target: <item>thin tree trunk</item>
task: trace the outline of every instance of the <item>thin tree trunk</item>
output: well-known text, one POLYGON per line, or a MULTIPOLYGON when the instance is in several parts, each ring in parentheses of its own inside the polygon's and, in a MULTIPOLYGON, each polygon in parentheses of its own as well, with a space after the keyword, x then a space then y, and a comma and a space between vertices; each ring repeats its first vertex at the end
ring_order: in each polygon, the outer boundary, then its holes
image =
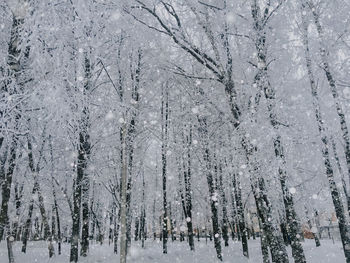
POLYGON ((86 175, 85 176, 84 180, 82 183, 82 234, 81 249, 80 254, 81 256, 86 257, 89 249, 89 217, 90 219, 89 212, 89 181, 86 175))
POLYGON ((228 239, 229 239, 228 232, 228 225, 227 206, 227 201, 223 184, 223 173, 221 164, 219 164, 219 182, 221 195, 222 203, 222 211, 223 215, 222 222, 222 230, 225 247, 229 246, 228 239))
POLYGON ((313 230, 313 227, 310 219, 308 210, 306 206, 305 205, 305 210, 307 222, 310 229, 310 231, 312 231, 314 238, 316 247, 322 246, 321 245, 320 241, 318 237, 318 233, 311 230, 313 230))
POLYGON ((212 226, 214 239, 214 245, 217 254, 217 258, 221 261, 223 260, 222 255, 222 251, 220 239, 220 233, 218 217, 218 209, 217 211, 218 197, 214 184, 212 170, 212 166, 210 152, 208 143, 209 141, 208 131, 206 117, 197 115, 197 117, 199 124, 199 131, 202 138, 203 148, 203 158, 205 162, 206 168, 206 175, 207 183, 209 190, 209 199, 211 211, 212 226))
MULTIPOLYGON (((86 257, 89 249, 89 191, 90 185, 89 178, 87 172, 88 161, 90 157, 91 152, 91 148, 89 132, 88 130, 90 126, 90 115, 89 110, 86 104, 83 109, 82 115, 81 125, 80 146, 79 144, 80 152, 79 156, 82 157, 78 161, 78 168, 82 169, 81 192, 81 198, 82 220, 82 235, 80 256, 86 257)), ((84 96, 89 96, 88 93, 91 88, 91 71, 90 52, 85 51, 84 54, 84 67, 85 77, 84 92, 84 96)))
POLYGON ((185 142, 185 136, 183 133, 183 138, 184 144, 186 144, 187 154, 187 164, 184 158, 183 161, 183 170, 185 189, 185 195, 184 198, 181 190, 181 195, 183 210, 184 210, 185 218, 187 226, 188 240, 190 248, 193 252, 195 250, 194 239, 193 227, 192 208, 192 189, 191 185, 192 181, 191 182, 192 171, 191 157, 192 135, 192 127, 190 127, 188 136, 186 136, 186 143, 185 142))
POLYGON ((332 146, 334 157, 339 173, 340 174, 344 193, 346 198, 346 202, 347 206, 348 214, 350 217, 350 195, 347 189, 347 185, 345 181, 344 175, 340 162, 337 151, 336 144, 333 137, 331 135, 330 139, 332 146))
POLYGON ((141 215, 140 232, 140 236, 142 244, 142 248, 144 248, 144 244, 146 236, 145 230, 146 224, 146 220, 145 203, 145 183, 144 172, 143 174, 143 179, 142 177, 143 182, 142 191, 142 200, 141 215))
POLYGON ((123 155, 122 164, 121 185, 121 205, 120 203, 121 211, 121 228, 120 249, 120 263, 126 263, 127 243, 127 206, 127 178, 128 173, 127 169, 128 167, 127 163, 126 144, 126 134, 127 132, 126 127, 126 123, 124 122, 123 126, 122 141, 123 155))
POLYGON ((14 239, 11 233, 10 234, 10 230, 8 230, 7 236, 6 241, 7 239, 7 245, 8 255, 9 263, 15 263, 13 251, 13 247, 12 247, 14 239))
POLYGON ((234 192, 237 210, 238 221, 238 225, 241 238, 243 251, 243 255, 249 258, 248 242, 247 235, 247 229, 245 225, 245 221, 244 210, 242 200, 241 188, 239 179, 238 181, 237 178, 237 174, 234 173, 232 178, 233 182, 234 192))
POLYGON ((7 229, 6 233, 6 237, 8 254, 9 263, 15 263, 14 258, 12 244, 14 240, 13 232, 11 233, 9 217, 8 216, 8 206, 11 193, 12 176, 14 171, 16 158, 16 150, 17 144, 14 138, 10 150, 10 157, 9 159, 7 173, 5 174, 5 168, 1 166, 1 173, 4 173, 3 176, 4 180, 2 183, 2 199, 0 217, 0 240, 2 237, 5 229, 7 229))
POLYGON ((120 222, 119 224, 120 220, 120 209, 118 209, 118 216, 115 216, 114 221, 114 253, 117 254, 118 252, 118 240, 119 234, 120 222))
MULTIPOLYGON (((58 250, 58 254, 61 255, 61 250, 62 236, 61 232, 60 219, 58 209, 57 199, 56 192, 54 184, 54 164, 53 151, 52 140, 51 135, 49 136, 50 150, 51 166, 52 186, 52 192, 54 201, 52 214, 53 213, 54 214, 55 212, 56 217, 55 215, 57 226, 57 236, 58 250)), ((54 231, 54 228, 51 230, 54 231)), ((54 225, 54 221, 52 224, 54 225)))
POLYGON ((48 242, 49 257, 51 258, 55 254, 54 252, 54 248, 52 242, 52 236, 46 212, 44 204, 44 199, 42 195, 39 183, 37 181, 37 189, 39 208, 42 218, 43 225, 44 229, 44 237, 48 242))
POLYGON ((25 253, 26 253, 27 244, 29 236, 30 229, 32 224, 32 216, 34 205, 34 196, 36 192, 36 188, 34 184, 31 195, 32 196, 29 205, 28 210, 28 214, 24 229, 24 232, 22 238, 23 243, 22 248, 22 252, 25 253))
POLYGON ((56 215, 57 225, 57 232, 58 248, 58 254, 61 255, 61 248, 62 236, 61 232, 60 219, 58 211, 58 207, 56 198, 55 197, 54 203, 54 207, 56 215))
POLYGON ((74 182, 73 191, 73 200, 72 229, 71 243, 70 256, 70 262, 77 262, 78 260, 78 249, 80 230, 80 215, 81 193, 81 185, 82 173, 81 168, 78 168, 77 171, 78 176, 76 178, 74 182))
POLYGON ((2 198, 0 216, 0 240, 4 234, 6 226, 8 228, 10 227, 9 222, 8 211, 8 207, 11 194, 12 181, 14 169, 15 169, 16 155, 17 142, 14 138, 13 140, 10 151, 10 155, 8 161, 8 165, 7 172, 5 172, 5 167, 1 167, 1 173, 3 173, 3 177, 4 179, 2 183, 2 198))
POLYGON ((15 192, 15 202, 16 212, 16 216, 13 229, 13 232, 15 236, 15 240, 18 241, 20 241, 20 228, 19 223, 20 213, 20 209, 22 204, 23 190, 23 184, 22 182, 21 186, 18 186, 19 183, 17 181, 14 188, 15 192))
POLYGON ((161 108, 162 124, 162 147, 161 145, 162 151, 162 178, 163 200, 163 222, 162 226, 163 246, 163 254, 167 254, 167 249, 168 231, 167 227, 168 223, 167 200, 167 152, 168 130, 169 108, 168 87, 165 87, 166 91, 162 90, 162 104, 161 108))

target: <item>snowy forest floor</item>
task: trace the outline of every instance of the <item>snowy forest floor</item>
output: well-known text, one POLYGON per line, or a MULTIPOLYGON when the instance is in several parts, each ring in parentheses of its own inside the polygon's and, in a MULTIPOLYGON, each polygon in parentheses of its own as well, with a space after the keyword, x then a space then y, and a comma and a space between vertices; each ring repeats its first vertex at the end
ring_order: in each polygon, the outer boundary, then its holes
MULTIPOLYGON (((215 250, 211 242, 207 244, 204 239, 196 243, 196 251, 192 254, 186 242, 170 241, 168 245, 168 255, 162 255, 162 245, 159 241, 147 240, 145 249, 141 248, 139 243, 133 243, 128 261, 134 263, 161 263, 166 262, 197 263, 218 262, 216 258, 215 250)), ((42 263, 46 262, 55 263, 62 263, 69 262, 69 254, 70 248, 69 244, 63 244, 63 251, 62 255, 56 256, 49 260, 46 244, 40 241, 28 243, 27 254, 20 253, 21 246, 21 242, 16 242, 14 246, 15 263, 42 263)), ((313 240, 307 240, 303 243, 308 263, 340 263, 345 262, 344 256, 340 241, 336 241, 334 245, 331 240, 321 240, 321 247, 316 248, 313 240)), ((223 247, 223 254, 224 262, 245 263, 247 262, 254 263, 262 262, 260 243, 258 239, 249 241, 250 260, 245 259, 242 255, 241 243, 235 242, 231 242, 229 247, 223 247)), ((80 258, 78 262, 85 263, 119 263, 119 255, 113 254, 113 246, 94 244, 90 244, 90 255, 86 258, 80 258)), ((7 257, 6 242, 0 242, 0 262, 3 263, 7 262, 7 257)), ((292 253, 289 249, 290 259, 292 253)))

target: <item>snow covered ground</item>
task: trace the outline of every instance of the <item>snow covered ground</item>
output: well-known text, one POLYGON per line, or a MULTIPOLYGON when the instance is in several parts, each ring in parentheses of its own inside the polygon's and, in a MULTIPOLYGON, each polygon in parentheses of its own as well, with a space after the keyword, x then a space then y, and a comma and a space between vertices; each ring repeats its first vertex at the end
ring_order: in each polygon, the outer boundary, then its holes
MULTIPOLYGON (((161 243, 150 240, 146 242, 146 249, 142 249, 138 244, 133 244, 128 262, 137 263, 163 263, 167 262, 174 263, 178 262, 189 263, 206 263, 217 262, 214 248, 212 243, 205 244, 205 240, 196 243, 196 250, 194 253, 190 251, 186 242, 169 242, 168 251, 167 255, 162 254, 161 243)), ((69 245, 63 244, 63 254, 55 257, 49 260, 45 242, 29 242, 27 250, 27 254, 20 253, 21 243, 17 242, 14 247, 16 263, 42 263, 46 262, 55 263, 62 263, 69 262, 69 245)), ((345 261, 340 241, 334 243, 330 240, 321 240, 322 244, 320 248, 316 248, 313 240, 306 240, 304 244, 305 251, 308 263, 341 263, 345 261)), ((230 243, 230 247, 227 248, 223 247, 223 252, 224 262, 237 263, 255 263, 262 262, 260 248, 260 244, 258 240, 251 240, 249 244, 250 260, 245 259, 242 255, 240 242, 230 243)), ((119 263, 119 255, 113 255, 113 246, 94 244, 90 244, 90 254, 88 258, 80 258, 80 262, 87 263, 119 263)), ((6 263, 7 259, 6 242, 0 242, 0 263, 6 263)))

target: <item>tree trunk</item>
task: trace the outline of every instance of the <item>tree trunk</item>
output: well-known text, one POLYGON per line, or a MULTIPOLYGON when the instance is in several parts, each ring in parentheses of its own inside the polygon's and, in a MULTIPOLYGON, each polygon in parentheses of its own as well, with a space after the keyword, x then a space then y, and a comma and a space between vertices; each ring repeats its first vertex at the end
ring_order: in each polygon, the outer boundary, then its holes
POLYGON ((10 155, 8 161, 8 165, 7 172, 5 171, 5 167, 1 167, 1 172, 4 179, 2 183, 2 198, 0 216, 0 239, 3 237, 6 227, 9 228, 10 227, 9 222, 8 211, 8 207, 11 194, 12 180, 12 178, 15 166, 16 158, 16 154, 17 142, 14 138, 13 140, 10 151, 10 155))
MULTIPOLYGON (((270 248, 272 258, 272 262, 279 263, 288 263, 289 261, 288 256, 282 235, 273 222, 272 207, 267 195, 267 191, 265 183, 265 179, 260 175, 259 171, 259 167, 253 155, 257 149, 251 145, 248 139, 242 139, 242 145, 245 151, 248 164, 250 164, 250 182, 256 206, 259 220, 262 229, 264 233, 261 238, 261 245, 263 249, 262 252, 266 253, 265 246, 268 244, 270 248)), ((266 254, 263 254, 263 257, 266 257, 266 254)))
POLYGON ((126 145, 126 134, 127 132, 126 127, 126 123, 124 123, 123 126, 122 141, 123 155, 122 164, 121 185, 121 205, 120 203, 121 213, 120 217, 121 219, 121 228, 120 249, 120 263, 126 263, 127 243, 127 206, 127 181, 128 172, 127 170, 128 166, 127 162, 126 145))
POLYGON ((23 182, 20 187, 18 182, 16 182, 15 185, 14 189, 15 191, 15 200, 16 216, 13 228, 13 232, 15 236, 15 240, 18 241, 20 241, 20 228, 19 223, 20 213, 20 209, 22 204, 23 190, 23 182))
POLYGON ((244 210, 242 200, 241 188, 239 179, 238 181, 237 178, 237 174, 234 173, 232 178, 233 182, 234 192, 237 210, 238 224, 238 226, 242 243, 243 253, 243 255, 249 258, 248 242, 247 235, 247 229, 245 225, 245 221, 244 210))
POLYGON ((219 182, 221 195, 222 203, 222 211, 223 215, 222 222, 222 231, 225 247, 229 246, 228 239, 229 239, 228 230, 228 224, 227 205, 227 201, 223 184, 223 173, 221 164, 219 164, 219 182))
POLYGON ((39 204, 39 208, 42 218, 43 225, 44 229, 44 239, 48 241, 48 246, 49 256, 50 258, 55 255, 54 251, 54 248, 52 242, 52 235, 51 233, 49 224, 44 204, 44 200, 42 195, 39 183, 37 181, 37 191, 39 204))
POLYGON ((22 248, 22 252, 25 253, 26 253, 27 242, 29 237, 29 234, 32 223, 32 216, 34 205, 34 196, 36 192, 36 188, 34 184, 32 191, 31 195, 32 195, 29 205, 28 210, 28 214, 24 229, 24 232, 22 238, 23 243, 22 248))
MULTIPOLYGON (((347 227, 346 217, 343 206, 340 193, 337 187, 335 182, 333 170, 330 159, 329 154, 329 150, 328 139, 325 131, 324 124, 321 113, 317 87, 315 82, 312 68, 311 59, 309 48, 308 35, 308 26, 306 18, 303 14, 306 7, 304 3, 302 5, 303 33, 303 42, 305 54, 307 70, 310 83, 312 97, 314 110, 322 145, 322 154, 329 186, 333 203, 337 218, 338 218, 339 229, 345 256, 347 262, 350 262, 350 238, 349 231, 347 227)), ((316 21, 316 26, 319 27, 320 26, 316 21)), ((313 17, 316 19, 319 17, 313 17)), ((335 85, 333 88, 335 89, 335 85)))
POLYGON ((206 168, 206 175, 207 183, 209 191, 209 199, 211 211, 212 226, 214 239, 214 244, 216 251, 218 260, 222 261, 222 251, 220 239, 220 231, 218 217, 218 212, 217 208, 218 202, 218 196, 214 184, 212 170, 212 166, 209 146, 208 144, 209 140, 207 124, 206 117, 197 115, 199 126, 199 131, 202 138, 203 148, 203 158, 205 162, 206 168))
POLYGON ((183 131, 183 134, 182 132, 183 147, 186 148, 187 154, 186 158, 182 158, 183 172, 179 166, 180 179, 179 177, 180 182, 179 183, 180 187, 182 187, 181 180, 181 172, 183 175, 185 195, 183 195, 183 191, 184 190, 180 189, 180 194, 182 206, 185 217, 187 227, 188 239, 189 244, 191 251, 195 251, 194 238, 193 228, 192 207, 192 185, 191 187, 192 182, 191 178, 192 174, 191 153, 192 139, 192 126, 189 129, 189 133, 186 137, 183 131))
POLYGON ((331 135, 330 139, 332 146, 334 157, 339 173, 341 177, 342 185, 344 194, 345 194, 348 213, 349 217, 350 215, 350 195, 348 190, 347 189, 347 185, 345 181, 344 175, 340 162, 337 151, 336 144, 333 137, 331 135))
POLYGON ((139 233, 140 229, 139 230, 140 226, 140 221, 138 217, 135 218, 135 222, 134 237, 134 241, 138 241, 139 237, 139 233))
MULTIPOLYGON (((29 167, 32 173, 33 173, 34 185, 32 193, 38 195, 38 202, 39 210, 41 214, 44 231, 44 239, 48 241, 48 250, 50 259, 54 254, 54 248, 52 242, 52 236, 44 203, 44 198, 42 194, 39 182, 39 178, 38 178, 40 170, 40 164, 43 157, 43 152, 46 141, 45 134, 45 128, 42 136, 42 142, 38 158, 36 165, 34 163, 34 159, 32 145, 29 135, 27 139, 29 167)), ((29 216, 27 220, 32 220, 29 216)), ((22 249, 23 252, 23 246, 22 249)))
POLYGON ((327 57, 329 53, 325 46, 323 36, 323 29, 321 24, 319 18, 318 8, 314 6, 313 1, 311 0, 306 0, 306 2, 303 2, 303 9, 304 11, 307 5, 312 13, 314 21, 318 34, 318 38, 320 46, 320 51, 319 53, 321 57, 322 66, 329 85, 330 90, 334 100, 336 108, 336 112, 338 116, 341 129, 342 136, 345 156, 346 160, 348 176, 350 181, 350 140, 349 133, 344 112, 341 103, 339 95, 337 88, 337 85, 330 66, 328 61, 328 57, 327 57))
MULTIPOLYGON (((54 161, 53 152, 52 139, 50 134, 49 139, 50 148, 51 168, 51 175, 52 183, 51 181, 52 188, 52 192, 54 201, 52 213, 53 213, 53 222, 54 220, 54 214, 55 212, 55 216, 57 225, 57 236, 58 250, 58 254, 61 255, 61 248, 62 236, 61 232, 60 219, 58 209, 57 199, 56 192, 54 184, 54 161)), ((53 227, 52 232, 54 232, 54 228, 53 227)), ((54 222, 51 223, 54 225, 54 222)))
POLYGON ((263 259, 263 263, 270 263, 270 259, 268 246, 268 238, 265 231, 262 226, 260 218, 259 217, 260 234, 260 238, 261 248, 263 259))
POLYGON ((81 193, 81 181, 82 173, 81 168, 78 168, 77 171, 78 175, 74 183, 73 192, 73 200, 72 229, 71 243, 70 258, 70 262, 77 262, 78 260, 78 247, 80 231, 80 215, 81 193))
MULTIPOLYGON (((277 118, 276 106, 275 89, 270 85, 268 74, 267 49, 265 45, 266 44, 265 21, 260 11, 259 3, 255 0, 252 0, 251 7, 251 13, 254 21, 255 39, 255 43, 258 65, 258 72, 255 78, 255 82, 257 85, 259 91, 263 91, 267 102, 267 108, 271 125, 277 134, 273 139, 275 154, 279 164, 279 178, 282 191, 287 223, 289 228, 289 234, 291 241, 292 253, 295 261, 302 263, 306 263, 305 257, 299 234, 300 230, 299 221, 295 211, 293 198, 286 184, 287 174, 285 166, 285 156, 279 133, 279 127, 281 124, 277 118)), ((265 9, 265 13, 270 11, 267 6, 265 9)))
MULTIPOLYGON (((88 161, 90 157, 91 152, 91 148, 89 132, 88 130, 90 126, 90 115, 88 105, 85 105, 82 112, 82 117, 80 125, 80 140, 78 160, 78 165, 77 169, 81 169, 82 176, 81 181, 81 198, 82 220, 82 235, 80 256, 86 257, 88 252, 89 246, 89 191, 90 185, 89 178, 87 172, 88 161)), ((91 88, 91 73, 90 52, 85 51, 84 54, 84 71, 85 75, 84 92, 84 96, 89 96, 88 93, 91 88)))
POLYGON ((7 236, 6 241, 7 239, 7 245, 8 255, 9 263, 15 263, 14 257, 13 250, 12 246, 14 239, 11 233, 10 234, 10 230, 8 230, 7 236))
POLYGON ((121 217, 120 212, 121 212, 119 208, 118 210, 118 214, 117 218, 115 215, 114 220, 114 253, 117 254, 118 252, 118 240, 119 234, 120 222, 119 224, 120 220, 120 215, 121 217))
POLYGON ((163 200, 163 222, 162 226, 163 246, 163 254, 167 254, 167 249, 168 231, 167 227, 168 223, 167 200, 167 158, 168 130, 169 108, 169 100, 168 87, 165 87, 166 91, 162 90, 162 103, 161 107, 162 125, 162 144, 161 148, 162 152, 162 178, 163 200))
POLYGON ((322 246, 321 245, 320 241, 318 237, 318 233, 314 231, 312 231, 313 230, 313 228, 309 215, 307 207, 305 205, 305 210, 307 222, 309 227, 313 234, 315 242, 316 247, 322 246))

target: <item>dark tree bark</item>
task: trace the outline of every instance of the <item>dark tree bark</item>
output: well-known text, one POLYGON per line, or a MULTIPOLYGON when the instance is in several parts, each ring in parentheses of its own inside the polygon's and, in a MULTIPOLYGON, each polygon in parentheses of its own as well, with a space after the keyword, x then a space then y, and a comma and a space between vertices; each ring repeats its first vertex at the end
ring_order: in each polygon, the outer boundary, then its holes
POLYGON ((263 263, 270 263, 270 258, 269 251, 268 238, 266 232, 263 227, 261 223, 261 219, 259 218, 260 236, 260 240, 261 248, 263 259, 263 263))
POLYGON ((13 173, 15 168, 16 157, 17 141, 14 137, 11 145, 10 149, 8 161, 8 167, 6 173, 4 165, 1 167, 2 179, 3 179, 2 184, 2 198, 0 216, 0 240, 1 240, 6 228, 6 236, 8 255, 9 263, 14 263, 14 259, 12 245, 14 239, 13 234, 10 229, 10 225, 8 213, 8 208, 11 191, 13 173))
MULTIPOLYGON (((78 247, 80 232, 80 218, 82 199, 82 187, 85 182, 85 175, 87 164, 88 157, 90 153, 90 148, 89 135, 87 131, 86 121, 88 121, 88 109, 85 107, 83 111, 83 116, 81 120, 81 129, 79 133, 78 155, 77 166, 77 176, 75 180, 73 192, 73 207, 72 222, 73 220, 72 228, 71 249, 70 258, 70 262, 78 262, 78 247)), ((84 240, 88 239, 88 232, 86 237, 86 231, 83 238, 84 240)), ((84 228, 85 221, 83 226, 84 228)), ((86 245, 86 243, 83 244, 86 245)))
POLYGON ((126 263, 127 249, 127 194, 128 168, 126 151, 127 151, 126 141, 127 131, 126 123, 124 121, 122 132, 122 137, 121 141, 122 147, 122 155, 123 159, 121 160, 122 162, 121 177, 121 187, 120 216, 121 230, 120 247, 120 263, 126 263))
POLYGON ((219 183, 221 195, 222 205, 222 233, 224 241, 225 247, 229 246, 228 239, 229 241, 228 228, 228 224, 227 205, 227 201, 225 193, 225 191, 223 183, 223 176, 222 165, 220 162, 219 167, 219 183))
POLYGON ((139 237, 139 233, 140 229, 139 230, 140 224, 140 222, 139 217, 136 217, 135 220, 134 236, 134 241, 138 241, 139 237))
POLYGON ((15 185, 14 189, 15 191, 15 200, 16 216, 13 228, 13 232, 15 236, 15 240, 18 241, 20 241, 21 228, 19 223, 20 213, 20 209, 22 205, 23 189, 24 185, 22 182, 20 186, 18 182, 16 182, 15 185))
POLYGON ((167 254, 167 248, 168 232, 167 228, 168 224, 167 191, 167 160, 168 142, 169 108, 169 100, 168 87, 166 86, 162 91, 162 102, 161 106, 162 126, 161 150, 162 160, 162 179, 163 201, 163 221, 162 226, 163 248, 163 254, 167 254))
POLYGON ((284 221, 284 219, 281 219, 281 221, 280 226, 284 242, 287 246, 290 245, 289 238, 288 234, 287 225, 284 221))
POLYGON ((334 157, 339 173, 341 177, 342 185, 344 194, 345 194, 347 207, 348 213, 350 217, 350 195, 348 189, 347 191, 347 186, 344 175, 343 170, 341 166, 337 151, 336 144, 333 137, 331 135, 330 139, 332 146, 334 157))
MULTIPOLYGON (((53 215, 53 220, 52 225, 54 226, 54 213, 57 225, 57 233, 56 238, 58 245, 58 254, 61 255, 61 250, 62 236, 61 231, 60 218, 58 210, 58 206, 57 199, 56 191, 54 181, 54 163, 53 152, 52 139, 50 135, 49 138, 50 148, 51 168, 52 190, 52 191, 54 202, 52 211, 53 215)), ((53 226, 52 228, 52 232, 54 232, 54 228, 53 226)))
POLYGON ((209 140, 207 122, 206 117, 197 115, 199 126, 198 130, 200 134, 203 146, 203 158, 205 162, 206 174, 207 183, 209 191, 209 198, 211 213, 212 225, 214 240, 214 244, 216 251, 218 260, 222 261, 222 251, 220 239, 220 232, 218 216, 218 211, 217 207, 218 203, 218 197, 214 183, 212 168, 212 163, 210 153, 209 144, 208 146, 209 140))
MULTIPOLYGON (((185 135, 185 131, 187 126, 185 124, 184 129, 182 132, 182 146, 186 151, 186 157, 184 157, 183 154, 180 162, 180 158, 177 158, 179 173, 179 193, 181 201, 183 213, 185 217, 187 227, 188 239, 189 244, 191 251, 195 251, 194 238, 193 228, 192 209, 192 178, 191 180, 192 172, 191 152, 192 142, 192 128, 191 124, 188 130, 188 135, 185 135)), ((176 139, 175 142, 176 145, 176 139)))
MULTIPOLYGON (((78 164, 77 169, 81 169, 82 174, 81 183, 81 198, 82 220, 82 233, 81 248, 80 255, 86 258, 89 248, 89 195, 90 183, 87 171, 88 162, 90 157, 91 151, 91 146, 89 133, 90 121, 90 115, 89 110, 87 104, 83 109, 83 116, 81 122, 81 132, 82 140, 80 140, 80 147, 79 145, 81 155, 79 160, 79 154, 78 157, 78 164)), ((84 92, 84 96, 89 96, 88 93, 91 88, 91 71, 90 52, 85 52, 84 56, 85 58, 84 65, 85 77, 84 92)))
POLYGON ((248 235, 246 226, 245 225, 245 221, 244 210, 242 200, 241 188, 239 179, 238 181, 237 178, 237 174, 233 173, 232 177, 232 181, 234 189, 234 193, 235 197, 237 212, 238 226, 242 243, 243 252, 244 256, 248 257, 249 259, 248 241, 247 236, 248 235))
POLYGON ((120 209, 118 209, 118 217, 117 215, 114 219, 114 253, 117 254, 118 252, 118 240, 120 224, 119 222, 120 220, 120 209))
POLYGON ((143 179, 142 188, 142 204, 141 211, 140 228, 140 235, 139 235, 141 239, 142 244, 142 248, 144 248, 144 244, 146 237, 146 215, 145 198, 145 184, 144 173, 143 176, 142 181, 143 179))
POLYGON ((31 193, 32 195, 32 197, 29 204, 28 210, 28 214, 26 222, 24 228, 24 230, 22 238, 23 243, 22 248, 22 252, 25 253, 26 253, 27 241, 28 243, 30 229, 32 224, 32 217, 34 205, 34 201, 33 196, 34 196, 36 192, 36 188, 34 186, 31 193))

